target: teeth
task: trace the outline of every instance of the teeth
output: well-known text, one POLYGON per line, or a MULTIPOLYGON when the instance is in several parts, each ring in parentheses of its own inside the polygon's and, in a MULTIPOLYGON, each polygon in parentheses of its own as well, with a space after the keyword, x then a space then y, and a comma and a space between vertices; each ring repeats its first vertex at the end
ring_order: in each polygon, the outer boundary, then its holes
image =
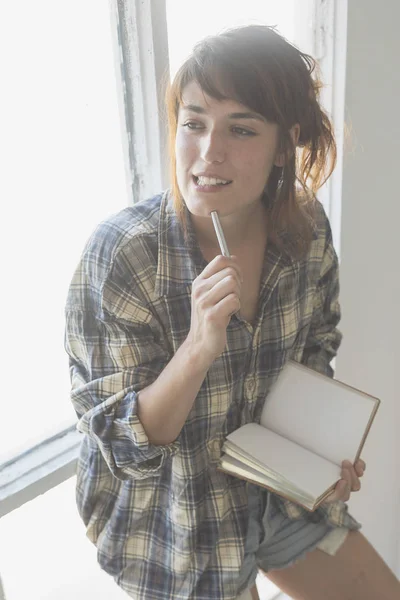
POLYGON ((212 185, 226 184, 230 182, 227 180, 218 179, 210 177, 199 176, 197 179, 197 183, 201 186, 212 185))

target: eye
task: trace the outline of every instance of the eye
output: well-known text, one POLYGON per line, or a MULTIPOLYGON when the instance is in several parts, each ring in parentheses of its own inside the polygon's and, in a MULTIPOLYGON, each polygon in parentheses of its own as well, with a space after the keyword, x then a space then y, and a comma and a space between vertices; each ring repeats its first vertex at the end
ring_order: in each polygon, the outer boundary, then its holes
POLYGON ((182 126, 187 128, 190 130, 196 130, 203 129, 204 127, 201 123, 194 121, 186 121, 182 126))
POLYGON ((232 131, 242 137, 253 136, 258 135, 253 131, 237 126, 233 126, 235 127, 232 127, 232 131))

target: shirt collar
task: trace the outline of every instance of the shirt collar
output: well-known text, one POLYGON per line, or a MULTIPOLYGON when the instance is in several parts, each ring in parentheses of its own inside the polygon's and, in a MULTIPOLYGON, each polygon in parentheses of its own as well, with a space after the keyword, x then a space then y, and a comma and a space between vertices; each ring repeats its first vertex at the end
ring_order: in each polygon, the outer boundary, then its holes
MULTIPOLYGON (((184 208, 187 225, 187 236, 185 237, 182 225, 173 206, 173 199, 170 191, 166 191, 163 195, 160 206, 158 236, 158 265, 154 292, 158 297, 165 296, 176 296, 191 291, 192 282, 203 271, 207 264, 200 250, 189 213, 185 205, 184 208)), ((293 266, 294 261, 287 255, 283 255, 273 244, 268 244, 266 251, 266 261, 269 273, 273 266, 275 271, 278 274, 284 267, 293 266)), ((284 230, 278 233, 283 240, 287 242, 287 234, 284 230)), ((314 228, 313 235, 314 239, 319 236, 314 228)))
POLYGON ((200 274, 207 264, 198 245, 188 210, 184 207, 188 229, 186 238, 180 221, 173 206, 172 194, 168 190, 161 199, 158 233, 158 263, 154 294, 158 296, 174 296, 187 292, 191 287, 193 280, 200 274))

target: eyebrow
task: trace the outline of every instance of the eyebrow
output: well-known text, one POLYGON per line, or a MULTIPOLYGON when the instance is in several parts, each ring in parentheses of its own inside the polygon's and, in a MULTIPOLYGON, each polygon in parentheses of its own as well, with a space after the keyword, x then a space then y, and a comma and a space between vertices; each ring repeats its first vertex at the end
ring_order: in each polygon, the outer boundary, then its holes
MULTIPOLYGON (((257 113, 249 111, 245 112, 236 112, 228 114, 228 118, 233 119, 254 119, 262 122, 266 122, 265 121, 264 117, 257 113)), ((200 114, 205 114, 208 112, 202 107, 197 105, 191 104, 186 104, 188 105, 183 104, 182 107, 187 110, 200 114)))

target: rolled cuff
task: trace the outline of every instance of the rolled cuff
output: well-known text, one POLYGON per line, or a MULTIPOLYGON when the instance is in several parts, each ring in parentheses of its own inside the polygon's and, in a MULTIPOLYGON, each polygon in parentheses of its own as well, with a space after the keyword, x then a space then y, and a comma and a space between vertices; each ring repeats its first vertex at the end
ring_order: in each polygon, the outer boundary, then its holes
POLYGON ((91 409, 82 416, 77 425, 79 431, 91 437, 97 444, 110 470, 114 476, 120 479, 141 479, 158 475, 166 461, 178 452, 180 446, 179 439, 167 445, 160 446, 151 444, 137 414, 138 398, 138 393, 134 391, 122 391, 91 409))

